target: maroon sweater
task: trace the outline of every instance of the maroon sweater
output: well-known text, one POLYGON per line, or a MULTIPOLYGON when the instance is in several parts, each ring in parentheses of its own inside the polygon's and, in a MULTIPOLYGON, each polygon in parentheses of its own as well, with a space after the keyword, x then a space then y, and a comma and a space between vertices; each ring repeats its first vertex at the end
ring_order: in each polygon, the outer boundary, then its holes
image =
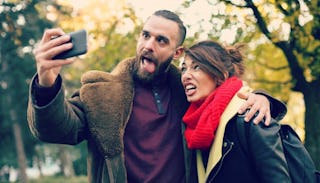
POLYGON ((181 132, 181 119, 178 118, 177 112, 170 102, 170 89, 164 84, 156 87, 154 86, 147 86, 137 83, 136 82, 135 91, 135 95, 133 103, 133 110, 126 128, 124 138, 125 158, 128 177, 128 183, 135 183, 160 182, 168 182, 181 183, 185 182, 184 163, 184 159, 181 132))

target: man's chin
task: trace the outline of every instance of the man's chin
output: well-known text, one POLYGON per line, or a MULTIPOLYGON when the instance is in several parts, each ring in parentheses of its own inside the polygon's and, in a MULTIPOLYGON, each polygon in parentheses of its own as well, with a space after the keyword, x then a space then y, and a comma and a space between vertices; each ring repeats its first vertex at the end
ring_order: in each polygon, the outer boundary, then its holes
POLYGON ((138 70, 135 74, 135 78, 141 82, 147 84, 149 84, 153 82, 154 78, 154 73, 150 73, 146 71, 141 70, 141 67, 140 70, 138 70))

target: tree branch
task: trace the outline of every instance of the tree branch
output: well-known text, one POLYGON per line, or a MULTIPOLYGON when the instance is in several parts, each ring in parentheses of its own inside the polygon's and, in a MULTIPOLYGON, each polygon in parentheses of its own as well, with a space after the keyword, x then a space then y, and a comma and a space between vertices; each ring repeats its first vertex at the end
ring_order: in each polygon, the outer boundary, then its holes
POLYGON ((293 89, 293 90, 298 91, 302 91, 302 89, 307 88, 308 84, 305 77, 303 73, 303 69, 299 65, 297 57, 294 54, 292 49, 288 43, 284 41, 280 42, 273 43, 282 50, 288 61, 289 66, 292 77, 296 80, 296 83, 293 89))
POLYGON ((284 9, 280 2, 281 1, 275 1, 276 6, 285 16, 289 16, 291 14, 286 10, 284 9))
POLYGON ((252 0, 245 0, 247 4, 246 7, 250 8, 253 12, 255 18, 256 18, 258 26, 261 31, 268 39, 272 41, 272 38, 270 33, 268 29, 267 30, 267 25, 258 9, 254 4, 252 0))
POLYGON ((230 0, 220 0, 223 2, 230 5, 240 8, 247 8, 247 6, 245 5, 236 4, 234 3, 230 0))

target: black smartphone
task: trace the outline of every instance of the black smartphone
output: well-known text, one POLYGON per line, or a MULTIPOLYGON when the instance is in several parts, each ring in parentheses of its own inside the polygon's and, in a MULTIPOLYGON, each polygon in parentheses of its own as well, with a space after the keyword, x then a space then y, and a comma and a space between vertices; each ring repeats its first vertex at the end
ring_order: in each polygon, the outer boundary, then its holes
POLYGON ((73 48, 69 50, 63 52, 52 58, 55 59, 64 59, 84 54, 87 52, 87 34, 86 30, 82 29, 74 32, 69 33, 69 34, 71 38, 69 42, 72 42, 73 44, 73 48))

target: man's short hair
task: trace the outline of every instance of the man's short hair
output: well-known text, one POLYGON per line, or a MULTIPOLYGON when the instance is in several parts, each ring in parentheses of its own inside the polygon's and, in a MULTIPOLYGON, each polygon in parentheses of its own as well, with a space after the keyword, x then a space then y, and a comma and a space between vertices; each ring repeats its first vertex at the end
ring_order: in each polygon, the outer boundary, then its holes
POLYGON ((173 21, 177 23, 179 28, 180 38, 179 42, 178 43, 179 46, 182 45, 185 39, 186 35, 186 28, 183 23, 183 22, 177 14, 168 10, 159 10, 155 12, 154 11, 153 15, 158 16, 160 16, 166 19, 172 20, 173 21))

